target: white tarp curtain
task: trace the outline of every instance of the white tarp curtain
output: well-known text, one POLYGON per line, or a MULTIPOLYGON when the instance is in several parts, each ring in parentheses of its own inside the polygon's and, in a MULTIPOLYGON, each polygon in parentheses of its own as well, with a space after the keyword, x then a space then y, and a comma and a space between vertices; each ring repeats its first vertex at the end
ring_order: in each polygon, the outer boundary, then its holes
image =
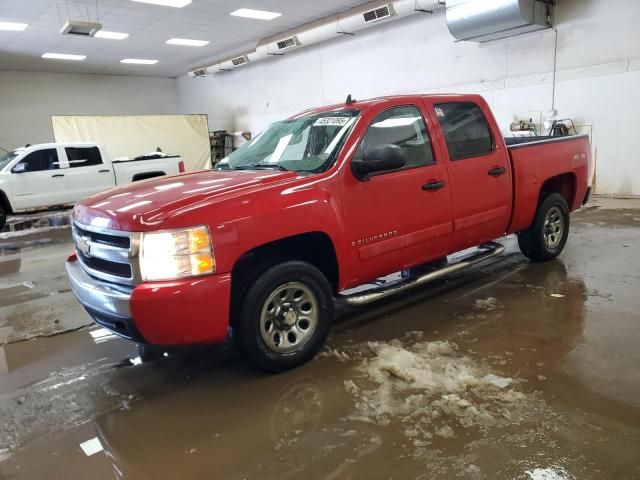
POLYGON ((155 151, 158 146, 168 154, 180 155, 183 159, 187 171, 211 168, 211 154, 207 119, 207 115, 141 115, 139 116, 52 116, 52 125, 56 142, 95 142, 103 145, 112 159, 123 157, 133 157, 155 151))

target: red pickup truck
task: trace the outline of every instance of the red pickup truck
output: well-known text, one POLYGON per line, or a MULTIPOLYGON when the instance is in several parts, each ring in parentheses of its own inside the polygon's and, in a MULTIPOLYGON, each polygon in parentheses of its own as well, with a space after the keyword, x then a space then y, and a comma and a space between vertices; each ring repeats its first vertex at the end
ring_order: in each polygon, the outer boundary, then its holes
POLYGON ((247 358, 258 367, 275 372, 292 368, 312 358, 324 342, 331 326, 335 299, 357 305, 383 298, 500 254, 505 249, 492 240, 516 232, 522 252, 533 261, 551 260, 563 251, 569 230, 569 213, 588 201, 591 158, 589 137, 532 138, 528 143, 507 145, 485 100, 477 95, 409 95, 354 101, 309 110, 274 124, 219 163, 214 170, 140 182, 95 195, 74 206, 73 233, 76 248, 66 264, 72 290, 96 323, 138 343, 143 359, 151 358, 168 346, 223 342, 231 336, 247 358), (399 270, 404 273, 399 280, 375 289, 346 292, 399 270), (449 264, 446 256, 473 247, 478 249, 449 264))

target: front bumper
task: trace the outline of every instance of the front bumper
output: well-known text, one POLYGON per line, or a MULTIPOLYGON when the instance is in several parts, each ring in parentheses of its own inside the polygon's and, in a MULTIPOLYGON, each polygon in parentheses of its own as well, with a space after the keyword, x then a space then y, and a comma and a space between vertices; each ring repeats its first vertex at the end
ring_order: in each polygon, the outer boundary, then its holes
POLYGON ((144 283, 135 287, 121 286, 98 280, 86 273, 79 262, 73 256, 66 262, 66 268, 73 293, 95 322, 119 335, 139 343, 147 343, 165 346, 216 343, 224 341, 227 337, 229 321, 229 309, 231 282, 230 274, 217 275, 166 282, 144 283))
POLYGON ((135 326, 131 315, 130 300, 133 288, 118 286, 96 280, 85 272, 77 260, 66 262, 66 268, 72 292, 87 311, 95 322, 121 336, 140 343, 147 343, 135 326))

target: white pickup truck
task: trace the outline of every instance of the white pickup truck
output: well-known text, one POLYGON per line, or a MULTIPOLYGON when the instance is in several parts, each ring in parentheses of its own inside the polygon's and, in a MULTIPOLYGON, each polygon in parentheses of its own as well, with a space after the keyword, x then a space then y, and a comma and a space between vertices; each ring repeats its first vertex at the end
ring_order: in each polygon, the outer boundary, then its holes
POLYGON ((167 175, 174 175, 184 172, 184 164, 180 156, 153 155, 130 160, 111 160, 102 145, 87 143, 49 143, 20 147, 0 157, 0 229, 4 226, 8 215, 21 212, 41 210, 70 204, 101 191, 120 185, 145 179, 167 175))

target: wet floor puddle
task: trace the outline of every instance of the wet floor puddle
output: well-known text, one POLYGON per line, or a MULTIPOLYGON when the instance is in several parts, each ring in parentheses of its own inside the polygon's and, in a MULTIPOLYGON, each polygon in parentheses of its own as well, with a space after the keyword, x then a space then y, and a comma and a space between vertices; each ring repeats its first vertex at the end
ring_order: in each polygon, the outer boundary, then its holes
MULTIPOLYGON (((121 340, 95 341, 98 352, 86 355, 88 366, 56 370, 56 375, 33 387, 33 396, 25 396, 32 424, 28 444, 0 463, 0 470, 8 478, 69 478, 69 471, 123 478, 372 479, 506 479, 551 480, 640 479, 640 412, 634 401, 640 395, 633 371, 633 351, 614 337, 617 353, 608 348, 614 330, 632 340, 638 336, 632 324, 638 301, 623 287, 633 281, 637 260, 627 255, 624 246, 633 238, 627 226, 615 231, 599 230, 586 239, 578 235, 562 261, 532 266, 513 256, 449 283, 442 289, 352 315, 336 326, 329 343, 318 358, 301 368, 279 376, 264 376, 251 371, 231 352, 212 363, 209 353, 167 359, 145 366, 108 354, 121 340), (604 378, 587 376, 609 362, 625 375, 609 388, 604 378), (81 445, 100 450, 88 457, 81 445), (597 256, 606 247, 606 261, 597 256)), ((22 443, 24 432, 15 431, 16 443, 22 443)), ((592 228, 578 222, 578 230, 592 228)), ((11 420, 22 421, 14 412, 11 420)))

